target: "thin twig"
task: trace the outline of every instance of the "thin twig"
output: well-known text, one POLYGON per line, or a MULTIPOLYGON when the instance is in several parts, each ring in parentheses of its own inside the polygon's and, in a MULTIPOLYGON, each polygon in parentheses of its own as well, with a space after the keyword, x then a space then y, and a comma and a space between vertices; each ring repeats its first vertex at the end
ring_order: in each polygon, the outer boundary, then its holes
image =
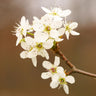
POLYGON ((70 62, 67 58, 60 50, 58 46, 56 46, 58 47, 54 50, 56 54, 57 54, 65 61, 68 66, 72 69, 68 74, 77 73, 82 74, 87 76, 94 77, 96 78, 96 74, 95 74, 81 70, 81 69, 76 68, 76 66, 70 62))
POLYGON ((77 69, 76 67, 75 72, 81 74, 92 77, 95 77, 96 79, 96 74, 95 74, 88 72, 84 71, 80 69, 77 69))

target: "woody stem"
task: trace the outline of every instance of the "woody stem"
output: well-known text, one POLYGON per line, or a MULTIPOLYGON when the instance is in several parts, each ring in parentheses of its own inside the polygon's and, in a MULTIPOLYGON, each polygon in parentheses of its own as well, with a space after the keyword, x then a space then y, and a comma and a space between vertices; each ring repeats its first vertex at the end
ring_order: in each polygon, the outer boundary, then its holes
POLYGON ((81 69, 76 68, 76 66, 69 61, 66 56, 62 53, 58 47, 57 45, 57 48, 54 50, 56 54, 60 56, 66 63, 71 69, 71 72, 70 70, 69 74, 76 73, 82 74, 87 76, 94 77, 96 78, 96 74, 95 74, 81 70, 81 69))

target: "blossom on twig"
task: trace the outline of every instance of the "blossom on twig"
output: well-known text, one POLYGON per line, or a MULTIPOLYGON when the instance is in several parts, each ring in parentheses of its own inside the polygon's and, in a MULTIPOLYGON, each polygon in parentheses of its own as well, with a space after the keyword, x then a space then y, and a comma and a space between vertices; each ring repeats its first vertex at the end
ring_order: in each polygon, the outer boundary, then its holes
POLYGON ((43 11, 47 12, 46 13, 56 17, 56 16, 59 17, 65 17, 71 14, 71 10, 67 9, 68 10, 63 10, 60 8, 53 8, 50 10, 44 7, 41 7, 43 11))
MULTIPOLYGON (((63 37, 65 34, 68 40, 70 35, 79 35, 81 34, 73 30, 78 26, 78 23, 76 22, 68 23, 66 19, 71 13, 71 12, 68 8, 67 10, 63 10, 60 8, 54 8, 50 9, 50 10, 44 7, 41 7, 43 11, 47 12, 46 13, 45 15, 40 18, 40 19, 34 16, 32 24, 30 25, 28 20, 23 15, 21 18, 20 24, 16 24, 19 25, 16 27, 15 34, 17 38, 16 45, 16 47, 19 43, 23 49, 24 50, 20 53, 20 57, 23 59, 27 58, 31 59, 34 66, 37 67, 37 56, 39 55, 46 58, 47 60, 49 59, 49 55, 47 51, 47 50, 52 49, 56 52, 57 44, 65 39, 63 37)), ((42 73, 41 76, 42 79, 46 79, 51 78, 52 82, 51 80, 50 87, 53 89, 59 87, 57 86, 63 87, 64 90, 66 94, 69 94, 69 88, 67 84, 67 83, 71 83, 71 84, 75 83, 75 78, 73 76, 67 75, 66 74, 63 67, 59 66, 60 64, 60 58, 56 56, 55 57, 54 64, 53 64, 48 61, 44 61, 42 64, 42 66, 48 71, 42 73)), ((59 50, 58 53, 58 54, 62 56, 65 61, 67 61, 68 65, 72 67, 74 65, 69 62, 67 60, 64 56, 59 50)))
POLYGON ((59 67, 60 62, 60 58, 56 56, 55 57, 54 64, 53 64, 48 61, 43 61, 42 65, 44 68, 48 70, 48 72, 43 72, 41 75, 42 80, 43 79, 47 79, 51 77, 55 74, 60 70, 64 70, 63 69, 60 65, 59 67))
POLYGON ((78 24, 77 22, 73 22, 71 23, 65 23, 64 26, 65 36, 66 34, 67 39, 69 39, 69 36, 70 34, 76 36, 74 35, 79 35, 81 34, 73 30, 76 28, 77 28, 78 24))
POLYGON ((29 29, 31 30, 30 26, 31 27, 29 24, 29 21, 24 17, 26 16, 22 16, 20 23, 20 25, 19 23, 17 28, 16 26, 16 31, 15 29, 17 39, 16 44, 16 46, 20 43, 24 35, 24 37, 25 37, 29 29))
POLYGON ((51 62, 45 61, 44 61, 42 65, 43 65, 44 68, 48 70, 48 72, 44 72, 41 74, 41 78, 44 79, 46 79, 51 78, 52 80, 50 84, 50 87, 53 89, 58 87, 59 85, 62 86, 66 94, 69 94, 69 89, 67 83, 67 82, 72 84, 75 83, 75 78, 72 76, 66 76, 66 72, 65 74, 63 67, 59 66, 60 62, 60 58, 56 56, 55 55, 55 59, 54 64, 49 63, 51 62))
MULTIPOLYGON (((32 60, 33 64, 36 68, 37 64, 37 58, 36 60, 37 55, 39 55, 46 58, 47 59, 49 59, 49 56, 46 50, 46 49, 50 49, 53 45, 53 40, 51 39, 47 40, 46 40, 48 38, 45 39, 44 40, 42 41, 40 40, 41 38, 34 38, 34 39, 30 37, 26 36, 28 37, 26 37, 24 42, 21 42, 21 47, 26 51, 24 51, 20 53, 20 57, 24 59, 27 58, 33 59, 32 60), (45 40, 46 42, 43 41, 45 40)), ((44 38, 46 37, 44 33, 44 35, 43 34, 42 33, 42 37, 43 39, 43 35, 45 37, 44 38)))
POLYGON ((54 89, 55 88, 56 88, 60 85, 61 88, 62 86, 66 94, 69 94, 69 88, 67 82, 71 84, 74 84, 75 82, 75 78, 74 77, 69 75, 70 76, 66 76, 65 72, 63 71, 59 71, 57 74, 53 75, 52 80, 50 84, 50 87, 54 89))

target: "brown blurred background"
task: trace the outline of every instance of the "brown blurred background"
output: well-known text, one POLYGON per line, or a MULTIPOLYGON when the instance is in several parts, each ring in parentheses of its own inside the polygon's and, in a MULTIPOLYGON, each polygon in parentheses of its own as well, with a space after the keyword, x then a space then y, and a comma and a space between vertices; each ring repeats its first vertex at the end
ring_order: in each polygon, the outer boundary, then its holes
MULTIPOLYGON (((41 57, 38 57, 38 67, 34 68, 31 62, 32 61, 28 59, 22 60, 19 55, 22 50, 20 46, 16 47, 15 42, 16 44, 16 37, 12 34, 11 30, 12 32, 16 23, 20 21, 20 19, 23 15, 27 17, 29 20, 31 24, 32 21, 32 16, 36 16, 40 18, 40 16, 44 15, 44 13, 41 9, 41 5, 48 8, 56 6, 61 7, 64 9, 72 9, 72 13, 68 20, 75 21, 79 23, 78 29, 77 27, 76 31, 80 32, 81 35, 76 37, 71 36, 69 41, 65 39, 61 44, 60 42, 62 52, 69 58, 69 60, 79 68, 94 73, 96 73, 96 0, 45 0, 0 0, 0 96, 66 96, 62 88, 61 90, 56 89, 52 90, 49 86, 50 80, 42 80, 40 76, 41 72, 45 71, 45 69, 43 69, 41 65, 43 60, 46 60, 41 57)), ((69 84, 70 90, 70 95, 68 96, 96 96, 96 79, 95 79, 85 76, 78 74, 72 74, 76 77, 76 82, 73 86, 69 84)), ((50 56, 50 61, 53 62, 55 54, 51 54, 50 50, 49 52, 50 56)), ((64 65, 62 60, 61 59, 61 63, 65 68, 68 67, 64 65)))

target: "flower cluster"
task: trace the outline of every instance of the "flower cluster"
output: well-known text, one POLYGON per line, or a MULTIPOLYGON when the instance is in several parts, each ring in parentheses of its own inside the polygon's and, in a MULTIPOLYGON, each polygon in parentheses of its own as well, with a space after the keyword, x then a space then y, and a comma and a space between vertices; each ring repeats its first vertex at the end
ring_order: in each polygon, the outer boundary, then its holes
MULTIPOLYGON (((70 34, 73 35, 77 35, 81 34, 73 30, 78 26, 78 23, 76 22, 67 22, 66 18, 71 14, 71 12, 68 8, 68 10, 63 10, 59 8, 54 8, 50 10, 44 7, 41 7, 42 9, 46 14, 39 19, 40 18, 34 17, 33 16, 33 20, 32 24, 29 24, 29 21, 23 16, 21 19, 20 24, 16 24, 19 25, 16 27, 15 34, 17 38, 16 45, 16 46, 20 44, 21 46, 21 47, 25 50, 20 53, 20 57, 24 59, 26 58, 30 58, 32 61, 34 66, 36 67, 37 65, 37 56, 39 55, 46 58, 47 59, 49 59, 49 55, 47 51, 48 49, 52 49, 55 45, 56 44, 64 40, 63 36, 66 35, 66 38, 69 39, 70 34)), ((71 83, 71 84, 75 82, 75 81, 74 77, 70 76, 66 76, 66 73, 65 73, 63 68, 57 65, 61 64, 60 63, 59 57, 55 57, 55 61, 53 66, 50 62, 46 61, 43 62, 43 67, 49 70, 46 73, 42 73, 41 77, 44 79, 51 77, 52 81, 50 84, 51 89, 52 88, 56 88, 58 85, 63 86, 63 87, 67 95, 69 92, 67 84, 67 82, 71 83)))
POLYGON ((67 82, 71 84, 75 83, 75 80, 73 76, 67 76, 65 71, 64 71, 63 67, 59 66, 60 62, 60 58, 56 56, 55 55, 55 59, 54 64, 49 63, 51 62, 45 61, 44 61, 42 65, 43 65, 44 68, 48 70, 48 72, 44 72, 41 74, 41 78, 44 79, 46 79, 51 78, 52 80, 50 84, 50 86, 52 89, 56 88, 60 85, 61 88, 62 86, 66 94, 69 94, 69 89, 67 83, 67 82))

